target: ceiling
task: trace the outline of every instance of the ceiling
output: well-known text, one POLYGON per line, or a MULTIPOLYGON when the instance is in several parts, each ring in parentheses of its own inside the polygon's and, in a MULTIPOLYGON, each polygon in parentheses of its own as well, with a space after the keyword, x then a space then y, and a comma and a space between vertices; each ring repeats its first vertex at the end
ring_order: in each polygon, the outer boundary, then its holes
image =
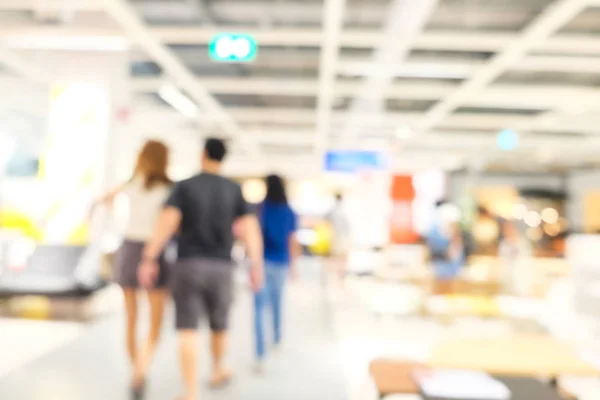
POLYGON ((33 138, 43 134, 46 86, 42 61, 16 44, 15 37, 75 37, 92 42, 95 38, 120 37, 131 43, 132 135, 161 137, 173 147, 181 172, 195 168, 200 137, 211 134, 226 136, 235 144, 230 173, 242 175, 278 170, 289 175, 309 175, 318 173, 323 152, 333 148, 369 148, 390 151, 399 169, 416 169, 432 167, 459 168, 467 166, 511 170, 560 170, 597 165, 600 142, 600 0, 285 0, 45 0, 4 0, 0 2, 0 83, 4 94, 0 101, 0 127, 33 138), (226 64, 213 62, 208 55, 208 42, 218 32, 252 33, 260 45, 257 59, 251 63, 226 64), (184 117, 156 94, 166 84, 175 84, 202 110, 196 118, 184 117), (496 135, 503 129, 514 129, 521 134, 518 149, 505 153, 496 146, 496 135))

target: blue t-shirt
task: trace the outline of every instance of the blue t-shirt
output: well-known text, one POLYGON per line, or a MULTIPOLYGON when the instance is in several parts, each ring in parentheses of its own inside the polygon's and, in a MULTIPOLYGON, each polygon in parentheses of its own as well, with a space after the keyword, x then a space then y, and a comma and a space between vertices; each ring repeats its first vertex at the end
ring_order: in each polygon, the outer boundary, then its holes
POLYGON ((288 204, 280 204, 265 202, 260 208, 259 212, 264 244, 264 257, 266 261, 284 265, 289 264, 290 260, 290 254, 289 237, 296 231, 297 225, 297 218, 295 214, 288 204))

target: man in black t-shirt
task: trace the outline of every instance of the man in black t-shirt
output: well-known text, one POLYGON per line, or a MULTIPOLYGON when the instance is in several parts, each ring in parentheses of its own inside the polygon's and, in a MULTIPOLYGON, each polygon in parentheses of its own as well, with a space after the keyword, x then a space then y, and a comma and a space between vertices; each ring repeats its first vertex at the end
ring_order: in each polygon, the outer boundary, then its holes
POLYGON ((227 325, 233 293, 233 279, 234 265, 231 255, 234 240, 233 223, 239 221, 251 264, 251 280, 254 290, 260 290, 263 280, 263 247, 261 231, 257 219, 244 199, 239 184, 218 175, 227 150, 224 143, 217 139, 210 139, 206 142, 202 162, 202 173, 177 184, 169 197, 152 236, 145 248, 139 271, 140 281, 146 286, 152 286, 158 274, 156 261, 170 238, 178 232, 178 261, 172 272, 172 288, 176 311, 176 326, 179 332, 181 364, 187 392, 180 400, 192 400, 198 398, 197 329, 200 319, 207 317, 212 333, 212 346, 213 366, 211 385, 218 386, 227 383, 231 377, 231 372, 225 368, 222 362, 227 340, 227 325))

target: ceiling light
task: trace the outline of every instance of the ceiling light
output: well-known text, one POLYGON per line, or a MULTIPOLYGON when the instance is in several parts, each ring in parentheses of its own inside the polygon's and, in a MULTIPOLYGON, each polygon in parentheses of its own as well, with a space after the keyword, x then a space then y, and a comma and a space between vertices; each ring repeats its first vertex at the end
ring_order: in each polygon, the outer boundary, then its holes
POLYGON ((529 211, 525 217, 524 221, 528 226, 533 228, 538 227, 541 225, 542 220, 540 214, 534 211, 529 211))
POLYGON ((528 238, 535 242, 536 242, 542 239, 543 235, 543 231, 538 227, 534 228, 530 228, 527 232, 527 234, 528 238))
POLYGON ((497 144, 500 149, 506 151, 514 150, 517 147, 519 139, 517 132, 511 129, 504 129, 498 134, 497 139, 497 144))
POLYGON ((541 217, 544 222, 548 224, 555 224, 558 222, 559 216, 558 212, 556 209, 550 208, 545 208, 541 213, 541 217))
POLYGON ((413 132, 412 131, 410 127, 406 125, 401 125, 403 126, 398 127, 395 134, 397 139, 405 140, 410 138, 411 137, 413 132))
POLYGON ((553 237, 557 236, 560 232, 560 226, 557 224, 548 224, 550 225, 545 225, 544 230, 545 233, 550 236, 553 237))
POLYGON ((158 94, 162 99, 182 114, 190 118, 194 118, 198 116, 198 108, 195 103, 191 100, 177 88, 172 85, 163 85, 160 89, 158 94))
POLYGON ((513 214, 513 218, 517 220, 521 220, 524 219, 527 214, 527 207, 523 204, 516 204, 514 207, 513 214))

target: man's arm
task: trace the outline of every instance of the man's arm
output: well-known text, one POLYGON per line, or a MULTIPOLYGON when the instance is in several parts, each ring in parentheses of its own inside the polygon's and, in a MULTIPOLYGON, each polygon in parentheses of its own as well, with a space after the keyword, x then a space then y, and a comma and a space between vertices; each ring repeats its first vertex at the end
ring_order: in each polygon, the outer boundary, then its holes
POLYGON ((241 224, 242 236, 251 265, 251 274, 252 284, 255 291, 258 291, 262 286, 264 278, 263 243, 262 235, 258 218, 251 213, 240 218, 239 223, 241 224))
POLYGON ((144 260, 149 261, 156 261, 171 238, 176 234, 179 229, 181 221, 181 212, 178 208, 170 206, 166 206, 160 214, 153 233, 151 237, 146 244, 143 253, 144 260))
POLYGON ((181 212, 178 208, 171 206, 167 206, 160 214, 153 233, 151 237, 147 242, 142 255, 142 261, 139 268, 139 279, 143 286, 147 287, 151 287, 158 275, 158 270, 157 261, 169 240, 178 232, 181 221, 181 212))

